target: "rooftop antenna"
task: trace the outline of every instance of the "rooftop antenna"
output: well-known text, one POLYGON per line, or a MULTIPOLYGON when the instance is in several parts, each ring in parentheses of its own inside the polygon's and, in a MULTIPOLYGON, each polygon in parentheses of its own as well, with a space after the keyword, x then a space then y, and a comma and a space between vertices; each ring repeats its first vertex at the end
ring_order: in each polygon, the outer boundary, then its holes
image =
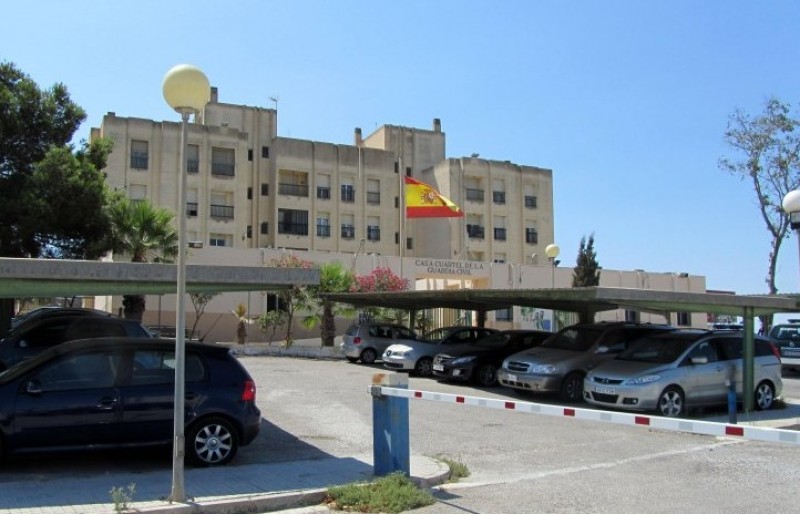
POLYGON ((270 96, 269 98, 274 104, 274 109, 277 110, 278 108, 279 97, 277 96, 270 96))

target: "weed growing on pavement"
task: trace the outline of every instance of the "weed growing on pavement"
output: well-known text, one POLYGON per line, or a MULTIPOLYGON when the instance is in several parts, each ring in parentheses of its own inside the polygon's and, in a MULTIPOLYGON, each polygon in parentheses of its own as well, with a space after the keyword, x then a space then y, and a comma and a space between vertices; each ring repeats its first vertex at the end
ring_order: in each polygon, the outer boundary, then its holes
POLYGON ((452 482, 456 482, 463 478, 470 476, 470 472, 467 466, 460 460, 457 461, 443 456, 439 456, 438 459, 447 464, 450 470, 450 475, 449 480, 452 482))
POLYGON ((395 472, 370 483, 356 483, 333 487, 328 490, 325 502, 331 509, 360 512, 376 512, 393 514, 433 504, 435 500, 429 491, 420 489, 407 477, 401 472, 395 472))
POLYGON ((135 483, 130 483, 127 488, 119 487, 114 487, 109 491, 114 507, 115 512, 120 513, 126 510, 128 510, 130 501, 132 503, 135 492, 135 483))

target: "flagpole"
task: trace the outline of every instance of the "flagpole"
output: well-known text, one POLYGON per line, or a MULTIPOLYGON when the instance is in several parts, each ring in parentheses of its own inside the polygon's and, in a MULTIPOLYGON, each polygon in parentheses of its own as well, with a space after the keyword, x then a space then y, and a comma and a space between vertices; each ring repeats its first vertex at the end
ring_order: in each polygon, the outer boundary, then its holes
POLYGON ((402 143, 401 146, 401 151, 398 162, 399 193, 400 201, 400 219, 399 238, 400 246, 399 250, 400 262, 400 275, 403 279, 404 263, 405 232, 406 216, 405 182, 404 178, 405 176, 403 165, 402 150, 402 143))

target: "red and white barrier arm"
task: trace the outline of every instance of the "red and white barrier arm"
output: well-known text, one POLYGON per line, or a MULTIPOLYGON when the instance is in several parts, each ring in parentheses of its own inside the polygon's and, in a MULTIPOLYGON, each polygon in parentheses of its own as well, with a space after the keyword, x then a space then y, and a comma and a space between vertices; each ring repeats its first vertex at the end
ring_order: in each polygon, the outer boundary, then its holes
POLYGON ((792 430, 727 424, 722 423, 663 417, 581 408, 576 408, 528 402, 486 398, 376 386, 372 386, 372 394, 467 405, 527 413, 570 418, 652 428, 665 430, 726 437, 737 437, 741 439, 800 444, 800 432, 792 430))

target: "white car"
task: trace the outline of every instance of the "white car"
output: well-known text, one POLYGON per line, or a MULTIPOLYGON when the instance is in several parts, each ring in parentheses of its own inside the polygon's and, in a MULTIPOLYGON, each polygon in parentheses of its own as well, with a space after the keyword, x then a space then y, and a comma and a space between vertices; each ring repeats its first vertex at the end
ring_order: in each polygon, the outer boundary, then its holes
POLYGON ((433 371, 433 357, 437 354, 448 349, 468 346, 483 338, 496 332, 496 329, 464 326, 454 326, 436 329, 426 334, 418 341, 410 341, 392 345, 387 348, 382 357, 384 367, 399 371, 409 371, 421 376, 431 376, 433 371))

